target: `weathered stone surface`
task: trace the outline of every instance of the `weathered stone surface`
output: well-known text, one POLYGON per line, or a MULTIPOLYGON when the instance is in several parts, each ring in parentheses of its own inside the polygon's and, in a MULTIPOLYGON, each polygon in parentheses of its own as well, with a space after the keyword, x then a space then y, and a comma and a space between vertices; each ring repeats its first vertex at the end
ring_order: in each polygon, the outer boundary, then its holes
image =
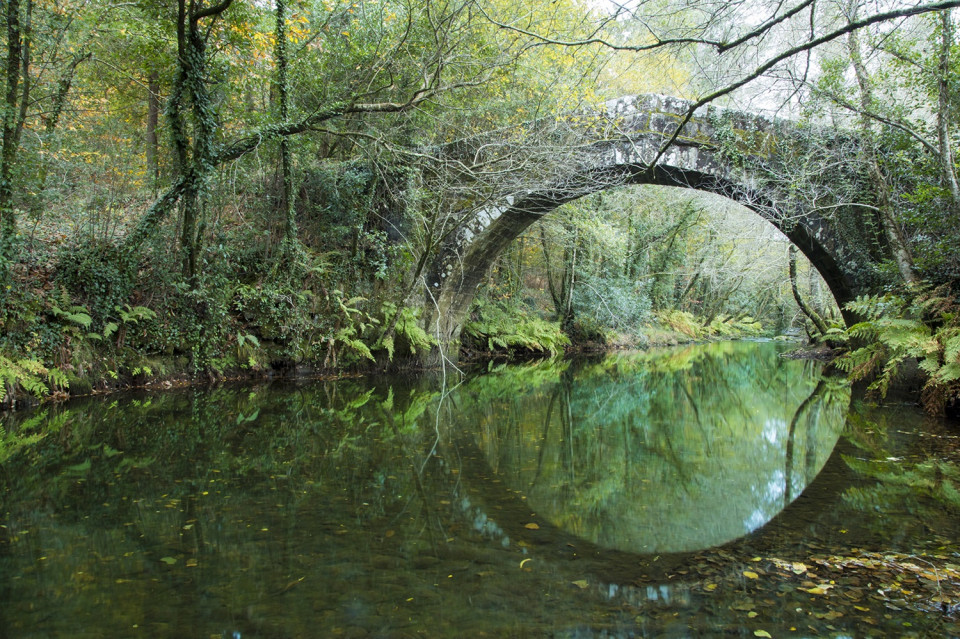
MULTIPOLYGON (((478 287, 499 254, 525 229, 561 204, 591 193, 630 184, 654 184, 695 189, 721 194, 750 208, 782 231, 812 261, 841 305, 875 286, 878 241, 871 223, 870 202, 856 202, 868 190, 866 177, 859 174, 857 140, 844 132, 806 130, 795 123, 713 107, 701 108, 684 123, 691 103, 659 94, 621 97, 606 104, 605 113, 579 114, 568 122, 534 123, 529 128, 541 136, 527 135, 524 141, 537 140, 541 143, 522 148, 507 191, 468 214, 432 268, 428 282, 434 311, 427 327, 444 341, 456 343, 462 322, 478 287), (680 134, 665 151, 664 146, 681 124, 680 134), (525 153, 534 161, 522 161, 525 153)), ((462 163, 486 161, 509 146, 505 141, 497 145, 495 136, 454 143, 444 151, 462 163)))

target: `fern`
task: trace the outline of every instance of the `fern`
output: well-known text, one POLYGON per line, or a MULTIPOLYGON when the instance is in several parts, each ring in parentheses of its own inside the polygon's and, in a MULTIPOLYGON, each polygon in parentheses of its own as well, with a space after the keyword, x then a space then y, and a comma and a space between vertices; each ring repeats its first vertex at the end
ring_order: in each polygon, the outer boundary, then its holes
POLYGON ((393 303, 387 302, 382 305, 383 319, 382 324, 384 328, 376 346, 387 351, 388 361, 393 361, 397 345, 405 345, 407 349, 413 355, 431 348, 436 344, 436 340, 425 331, 420 324, 418 310, 410 307, 405 306, 398 309, 393 303), (388 329, 392 324, 393 330, 388 329))
POLYGON ((51 313, 58 318, 79 326, 85 329, 89 328, 92 322, 92 318, 86 308, 82 306, 70 306, 68 310, 63 310, 54 304, 51 308, 51 313))
POLYGON ((348 326, 338 330, 334 337, 335 342, 345 346, 361 356, 372 361, 376 361, 370 349, 362 340, 358 338, 358 332, 356 326, 348 326))
POLYGON ((39 399, 47 395, 50 391, 50 386, 57 387, 67 385, 67 379, 65 373, 57 369, 48 368, 37 360, 27 359, 12 360, 0 353, 0 403, 12 404, 14 396, 18 389, 27 395, 31 395, 39 399))
POLYGON ((868 389, 884 398, 904 361, 916 360, 920 370, 928 376, 922 395, 923 404, 931 412, 942 412, 947 402, 960 399, 960 330, 958 323, 960 306, 947 288, 931 291, 919 291, 910 299, 889 294, 882 296, 860 296, 845 307, 861 316, 864 320, 846 329, 847 340, 858 340, 862 345, 849 351, 834 362, 853 381, 875 377, 868 389))
POLYGON ((570 340, 563 332, 559 323, 532 317, 517 309, 505 309, 497 304, 481 304, 476 307, 474 319, 465 323, 462 330, 463 336, 478 344, 485 344, 487 351, 494 352, 499 350, 510 351, 524 351, 536 353, 544 353, 555 356, 563 352, 564 347, 570 344, 570 340))

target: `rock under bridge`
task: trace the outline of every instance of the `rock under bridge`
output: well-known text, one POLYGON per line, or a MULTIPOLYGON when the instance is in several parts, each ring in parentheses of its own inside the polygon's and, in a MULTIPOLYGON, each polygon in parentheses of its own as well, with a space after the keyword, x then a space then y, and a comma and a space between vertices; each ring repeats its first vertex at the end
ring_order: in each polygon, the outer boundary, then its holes
POLYGON ((458 191, 449 200, 453 227, 428 276, 428 328, 446 344, 454 344, 477 289, 502 251, 529 226, 564 203, 598 191, 634 184, 653 184, 695 189, 723 195, 756 212, 786 235, 820 272, 840 306, 876 286, 877 264, 885 255, 866 172, 861 165, 857 138, 846 132, 805 127, 794 122, 708 106, 687 117, 691 102, 659 95, 629 96, 608 102, 605 111, 546 120, 453 143, 439 150, 446 169, 447 191, 458 191))

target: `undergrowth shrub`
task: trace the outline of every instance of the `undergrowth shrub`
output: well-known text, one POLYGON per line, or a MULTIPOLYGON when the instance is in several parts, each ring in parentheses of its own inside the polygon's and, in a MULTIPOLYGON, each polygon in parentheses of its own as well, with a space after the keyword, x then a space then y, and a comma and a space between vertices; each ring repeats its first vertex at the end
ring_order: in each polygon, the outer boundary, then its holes
POLYGON ((675 332, 680 333, 694 339, 702 337, 704 332, 704 327, 691 312, 676 310, 669 310, 656 312, 656 318, 661 324, 675 332))
POLYGON ((955 406, 960 399, 960 305, 948 287, 924 290, 908 295, 861 296, 845 306, 863 319, 844 331, 838 329, 830 330, 825 337, 833 342, 849 344, 849 350, 833 362, 853 380, 871 380, 867 390, 884 398, 906 361, 916 360, 926 378, 920 399, 928 412, 941 415, 949 404, 955 406))
POLYGON ((12 406, 17 393, 20 390, 38 399, 42 398, 53 390, 66 385, 67 381, 65 374, 56 368, 48 367, 35 359, 12 359, 0 353, 0 406, 12 406))
POLYGON ((524 310, 491 302, 481 302, 476 304, 470 320, 464 323, 461 335, 464 347, 471 349, 492 352, 503 351, 512 352, 543 353, 555 356, 563 352, 564 347, 570 345, 570 339, 562 330, 559 322, 551 322, 531 315, 524 310))
POLYGON ((74 304, 88 308, 94 328, 101 328, 114 308, 129 302, 131 293, 134 289, 136 277, 131 256, 111 242, 90 240, 62 250, 58 256, 56 267, 56 281, 69 293, 74 304))
MULTIPOLYGON (((650 320, 651 306, 650 297, 644 285, 635 278, 629 278, 607 274, 599 276, 584 273, 579 275, 573 301, 574 314, 581 330, 596 337, 605 328, 631 333, 640 331, 644 323, 650 320)), ((571 335, 577 342, 580 335, 571 335)))
POLYGON ((396 305, 391 302, 387 302, 382 305, 381 310, 383 314, 382 324, 384 328, 376 345, 386 352, 388 361, 393 362, 397 357, 402 358, 414 356, 427 351, 436 345, 436 339, 425 331, 420 324, 420 309, 404 306, 398 310, 396 305))

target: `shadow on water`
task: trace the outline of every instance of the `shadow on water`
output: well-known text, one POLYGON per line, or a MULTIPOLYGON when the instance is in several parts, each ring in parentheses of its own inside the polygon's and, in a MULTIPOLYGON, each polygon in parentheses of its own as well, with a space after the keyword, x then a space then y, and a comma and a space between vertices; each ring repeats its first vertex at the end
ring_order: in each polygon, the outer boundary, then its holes
POLYGON ((348 380, 206 390, 83 401, 4 419, 0 551, 0 637, 317 637, 523 637, 736 636, 803 628, 798 636, 843 636, 844 628, 904 629, 903 622, 949 635, 952 616, 930 620, 913 599, 885 608, 895 597, 847 599, 844 605, 806 591, 829 575, 811 559, 864 548, 921 554, 957 538, 956 518, 942 505, 949 496, 949 466, 933 466, 940 478, 918 492, 893 479, 887 458, 914 460, 907 471, 923 479, 931 456, 944 459, 946 438, 918 436, 936 429, 907 427, 909 412, 873 414, 856 407, 841 437, 850 391, 821 375, 818 364, 781 360, 776 344, 718 344, 593 359, 497 368, 447 392, 433 379, 348 380))

